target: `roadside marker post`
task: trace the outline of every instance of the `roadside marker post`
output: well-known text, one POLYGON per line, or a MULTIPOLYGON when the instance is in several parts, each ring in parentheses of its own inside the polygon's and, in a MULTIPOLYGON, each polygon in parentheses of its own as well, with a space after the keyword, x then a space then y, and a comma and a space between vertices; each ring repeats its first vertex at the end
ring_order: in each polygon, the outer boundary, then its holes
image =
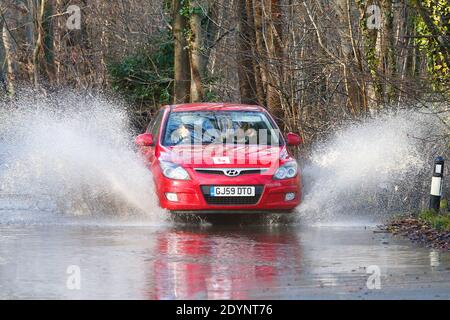
POLYGON ((443 187, 444 162, 445 162, 443 157, 437 157, 434 162, 434 167, 431 186, 430 197, 430 205, 428 209, 433 210, 437 213, 439 213, 443 187))

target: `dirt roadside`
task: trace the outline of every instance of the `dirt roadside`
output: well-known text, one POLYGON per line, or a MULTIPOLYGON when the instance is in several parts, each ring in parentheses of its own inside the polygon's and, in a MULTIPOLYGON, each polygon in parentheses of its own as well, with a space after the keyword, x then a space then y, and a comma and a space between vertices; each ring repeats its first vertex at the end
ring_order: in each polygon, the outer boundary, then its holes
POLYGON ((450 252, 450 232, 447 230, 438 230, 434 228, 428 223, 414 216, 408 216, 406 217, 400 217, 393 220, 384 225, 379 228, 380 232, 387 232, 396 235, 403 236, 409 238, 412 242, 421 244, 427 247, 438 249, 450 252))

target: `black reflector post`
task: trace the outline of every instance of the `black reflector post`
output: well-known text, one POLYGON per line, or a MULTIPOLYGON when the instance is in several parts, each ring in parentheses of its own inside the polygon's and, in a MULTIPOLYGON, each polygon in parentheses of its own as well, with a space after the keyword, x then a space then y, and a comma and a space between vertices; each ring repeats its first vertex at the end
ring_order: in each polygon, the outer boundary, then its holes
POLYGON ((430 195, 430 210, 434 210, 437 214, 440 209, 440 203, 442 195, 443 185, 444 162, 444 157, 436 157, 434 164, 434 169, 432 179, 430 195))

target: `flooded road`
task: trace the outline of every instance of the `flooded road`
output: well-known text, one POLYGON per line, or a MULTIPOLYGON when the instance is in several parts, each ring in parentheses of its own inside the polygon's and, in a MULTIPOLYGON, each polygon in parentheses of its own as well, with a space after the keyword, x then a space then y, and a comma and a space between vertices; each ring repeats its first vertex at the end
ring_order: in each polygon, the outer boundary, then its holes
POLYGON ((304 226, 300 224, 275 225, 266 223, 223 224, 185 224, 165 223, 157 225, 151 223, 122 221, 115 219, 95 220, 73 217, 67 220, 48 223, 23 223, 17 221, 0 224, 0 299, 13 299, 47 298, 54 299, 253 299, 398 299, 450 299, 450 254, 412 245, 408 240, 374 232, 375 226, 354 225, 304 226), (79 290, 68 284, 73 278, 73 265, 79 272, 79 290), (378 274, 372 270, 379 270, 379 289, 374 288, 376 283, 371 276, 378 274))
MULTIPOLYGON (((308 158, 299 160, 304 184, 302 203, 297 216, 335 223, 310 226, 303 221, 283 224, 253 221, 243 224, 216 223, 210 224, 167 222, 158 206, 151 174, 132 144, 135 136, 125 107, 106 98, 66 92, 40 98, 32 94, 7 103, 0 111, 0 299, 41 298, 62 299, 115 299, 321 299, 325 298, 348 299, 409 298, 450 299, 450 254, 413 245, 407 240, 373 232, 377 222, 356 222, 356 217, 364 218, 410 211, 420 206, 419 195, 428 196, 430 165, 437 149, 418 144, 441 132, 439 121, 422 113, 412 114, 399 112, 378 116, 359 123, 350 123, 313 147, 308 158), (345 218, 351 223, 336 223, 345 218)), ((227 222, 236 220, 228 216, 227 222)))

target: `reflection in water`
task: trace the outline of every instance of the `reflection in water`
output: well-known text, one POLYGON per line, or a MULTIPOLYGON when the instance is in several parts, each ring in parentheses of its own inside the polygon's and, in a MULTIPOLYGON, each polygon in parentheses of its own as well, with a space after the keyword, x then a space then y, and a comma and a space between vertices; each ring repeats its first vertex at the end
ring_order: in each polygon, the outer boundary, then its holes
POLYGON ((255 290, 267 290, 281 285, 278 281, 278 276, 282 274, 285 279, 287 273, 294 275, 299 273, 301 253, 299 242, 295 233, 288 228, 268 229, 259 229, 252 232, 247 229, 240 232, 229 230, 213 228, 202 230, 177 229, 159 233, 156 242, 157 258, 154 262, 154 271, 151 276, 155 279, 153 291, 149 299, 250 299, 255 290))
POLYGON ((215 225, 207 227, 200 225, 183 226, 175 225, 156 226, 114 222, 82 223, 78 218, 74 224, 35 225, 0 225, 0 299, 23 298, 80 299, 304 299, 345 298, 450 298, 450 254, 412 245, 409 240, 371 232, 365 228, 321 227, 304 227, 297 225, 215 225), (69 290, 67 286, 67 268, 72 265, 80 266, 81 273, 81 290, 69 290), (381 271, 381 290, 368 290, 366 267, 377 265, 381 271))

